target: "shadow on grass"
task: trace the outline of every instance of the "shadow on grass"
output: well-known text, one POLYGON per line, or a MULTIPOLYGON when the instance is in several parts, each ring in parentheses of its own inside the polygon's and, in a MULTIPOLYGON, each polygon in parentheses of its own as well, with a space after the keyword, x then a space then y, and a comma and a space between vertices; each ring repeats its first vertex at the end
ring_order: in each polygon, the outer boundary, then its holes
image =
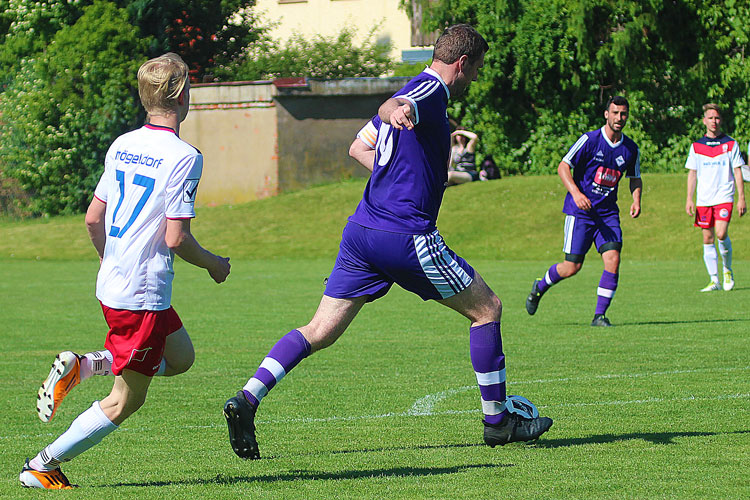
MULTIPOLYGON (((613 320, 613 326, 632 326, 655 325, 703 324, 729 323, 746 322, 750 322, 750 319, 746 318, 724 318, 710 319, 688 320, 666 320, 644 321, 618 321, 615 316, 613 320)), ((581 322, 574 322, 561 322, 557 325, 573 327, 579 326, 594 329, 589 324, 581 322)))
POLYGON ((674 432, 652 433, 632 433, 616 435, 612 434, 604 434, 572 439, 562 439, 544 440, 534 443, 534 446, 538 448, 556 448, 590 444, 601 444, 629 440, 644 440, 656 444, 676 444, 673 439, 684 437, 704 437, 731 434, 745 434, 750 433, 750 429, 741 431, 723 432, 674 432))
POLYGON ((265 475, 229 476, 221 474, 210 478, 200 478, 170 481, 152 481, 128 483, 121 483, 110 485, 100 485, 96 487, 144 487, 190 485, 228 485, 258 482, 273 483, 286 481, 309 480, 332 480, 392 477, 424 477, 458 473, 473 469, 507 467, 512 467, 512 464, 476 464, 452 467, 427 467, 419 468, 409 467, 385 469, 358 470, 335 472, 319 472, 304 470, 300 470, 278 475, 265 475))
POLYGON ((718 319, 685 320, 670 320, 630 322, 618 322, 617 324, 622 326, 633 325, 661 325, 694 324, 701 324, 705 323, 708 324, 725 323, 746 322, 750 322, 750 319, 746 318, 741 319, 737 318, 722 318, 718 319))

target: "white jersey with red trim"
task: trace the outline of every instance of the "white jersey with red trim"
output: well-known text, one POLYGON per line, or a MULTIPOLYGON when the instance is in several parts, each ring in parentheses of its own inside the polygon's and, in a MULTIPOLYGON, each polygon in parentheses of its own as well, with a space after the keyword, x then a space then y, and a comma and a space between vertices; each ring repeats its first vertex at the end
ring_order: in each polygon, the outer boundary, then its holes
POLYGON ((739 144, 728 135, 723 134, 715 138, 703 137, 691 145, 685 168, 697 171, 697 193, 696 206, 714 206, 720 204, 733 202, 735 189, 734 174, 734 169, 741 167, 745 164, 741 154, 739 144))
POLYGON ((172 129, 148 124, 141 128, 125 134, 116 139, 108 150, 105 161, 105 170, 95 190, 95 197, 107 204, 105 215, 106 243, 102 262, 98 275, 96 291, 97 298, 109 308, 135 310, 163 310, 170 307, 173 275, 173 253, 165 242, 167 219, 195 218, 194 204, 197 188, 202 172, 203 159, 200 152, 179 138, 172 129))

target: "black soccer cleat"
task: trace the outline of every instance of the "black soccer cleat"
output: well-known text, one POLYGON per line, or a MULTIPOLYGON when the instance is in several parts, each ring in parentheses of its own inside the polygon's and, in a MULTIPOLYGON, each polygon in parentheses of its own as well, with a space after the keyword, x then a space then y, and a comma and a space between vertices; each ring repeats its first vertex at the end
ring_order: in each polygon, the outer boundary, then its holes
POLYGON ((487 445, 494 448, 497 444, 501 446, 512 442, 527 441, 536 440, 553 425, 553 419, 546 417, 526 418, 514 413, 509 413, 503 419, 500 424, 490 424, 483 420, 484 428, 484 440, 487 445))
POLYGON ((543 294, 538 288, 538 283, 540 283, 540 280, 535 280, 532 286, 531 291, 526 300, 526 309, 529 315, 534 315, 536 312, 541 298, 543 294))
POLYGON ((591 326, 598 327, 611 327, 613 326, 610 322, 608 318, 607 318, 602 314, 595 314, 593 319, 591 323, 591 326))
POLYGON ((246 398, 243 391, 239 391, 236 396, 227 400, 224 406, 223 413, 226 419, 228 425, 230 445, 237 456, 244 459, 259 459, 260 457, 258 445, 256 440, 254 420, 256 409, 246 398))

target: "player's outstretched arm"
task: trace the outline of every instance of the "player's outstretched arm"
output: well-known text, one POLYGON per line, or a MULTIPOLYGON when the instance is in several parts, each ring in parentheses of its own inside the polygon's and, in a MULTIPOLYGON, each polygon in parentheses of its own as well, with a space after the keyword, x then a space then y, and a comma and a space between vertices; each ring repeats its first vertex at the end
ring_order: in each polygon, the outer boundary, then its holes
POLYGON ((197 241, 191 233, 190 228, 191 219, 168 219, 165 240, 168 246, 172 250, 184 260, 198 267, 206 269, 214 280, 218 283, 225 281, 230 271, 230 265, 228 257, 217 256, 203 248, 197 241))
POLYGON ((737 211, 741 218, 747 212, 747 208, 744 191, 744 182, 741 167, 733 168, 736 190, 737 204, 737 211))
POLYGON ((415 124, 414 122, 416 114, 412 103, 405 99, 401 98, 390 98, 381 105, 379 109, 378 114, 381 120, 386 123, 390 123, 395 128, 401 130, 405 127, 410 130, 414 128, 415 124))
POLYGON ((103 257, 106 240, 105 220, 106 204, 94 196, 88 208, 85 218, 86 227, 90 238, 99 256, 101 262, 103 257))
POLYGON ((697 179, 697 171, 692 169, 688 171, 687 186, 686 213, 691 216, 695 213, 695 205, 694 196, 696 187, 697 179))
POLYGON ((349 155, 371 172, 373 171, 375 154, 375 150, 359 138, 355 138, 350 147, 349 151, 349 155))
POLYGON ((642 184, 642 179, 638 177, 630 178, 630 190, 633 198, 633 202, 630 209, 630 214, 632 218, 637 218, 641 213, 641 206, 642 184))

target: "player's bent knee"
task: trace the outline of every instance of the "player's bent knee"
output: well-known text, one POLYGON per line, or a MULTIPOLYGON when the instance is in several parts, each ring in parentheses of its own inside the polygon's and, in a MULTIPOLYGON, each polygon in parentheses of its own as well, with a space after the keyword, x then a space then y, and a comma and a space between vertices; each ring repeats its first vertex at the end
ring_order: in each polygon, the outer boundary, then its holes
POLYGON ((493 321, 500 321, 502 314, 502 301, 493 293, 490 299, 490 303, 488 304, 489 314, 493 317, 493 321))
POLYGON ((574 261, 572 260, 568 260, 566 255, 566 259, 558 268, 558 272, 562 278, 567 278, 573 276, 579 272, 583 265, 583 259, 578 260, 574 261))
POLYGON ((172 375, 182 374, 188 371, 193 365, 195 360, 195 356, 194 351, 191 356, 187 356, 179 359, 175 361, 171 360, 167 360, 167 364, 170 369, 172 375))

